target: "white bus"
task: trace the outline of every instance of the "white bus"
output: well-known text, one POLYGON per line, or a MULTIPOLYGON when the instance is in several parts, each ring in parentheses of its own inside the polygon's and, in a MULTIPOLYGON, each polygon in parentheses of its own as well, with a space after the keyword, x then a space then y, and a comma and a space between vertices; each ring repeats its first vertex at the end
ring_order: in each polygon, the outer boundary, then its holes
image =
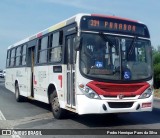
POLYGON ((116 113, 131 112, 152 111, 153 101, 153 78, 152 57, 150 37, 149 32, 146 25, 138 21, 112 16, 107 16, 92 14, 77 14, 77 15, 50 27, 38 33, 12 45, 8 47, 6 63, 6 75, 5 84, 6 88, 15 93, 16 100, 19 102, 25 97, 46 103, 51 104, 53 114, 55 118, 59 119, 65 116, 65 111, 68 110, 80 114, 99 114, 116 113))

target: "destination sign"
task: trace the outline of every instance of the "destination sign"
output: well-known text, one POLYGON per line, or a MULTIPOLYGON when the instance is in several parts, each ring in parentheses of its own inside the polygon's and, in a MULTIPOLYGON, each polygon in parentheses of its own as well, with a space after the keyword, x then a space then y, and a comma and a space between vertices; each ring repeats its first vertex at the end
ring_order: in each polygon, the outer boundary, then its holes
POLYGON ((120 34, 131 35, 137 35, 143 37, 149 37, 149 33, 147 27, 143 24, 137 23, 139 22, 134 22, 125 20, 110 18, 99 17, 85 16, 87 17, 83 17, 81 21, 81 29, 83 30, 96 31, 100 31, 104 32, 120 34))

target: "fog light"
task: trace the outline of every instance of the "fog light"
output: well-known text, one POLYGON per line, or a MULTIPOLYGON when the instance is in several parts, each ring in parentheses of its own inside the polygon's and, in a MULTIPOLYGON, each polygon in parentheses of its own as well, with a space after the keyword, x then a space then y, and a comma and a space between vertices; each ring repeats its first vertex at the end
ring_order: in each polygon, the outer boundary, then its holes
POLYGON ((140 109, 140 105, 139 103, 136 109, 136 110, 140 109))
POLYGON ((102 107, 105 112, 107 109, 106 105, 104 104, 103 103, 102 107))

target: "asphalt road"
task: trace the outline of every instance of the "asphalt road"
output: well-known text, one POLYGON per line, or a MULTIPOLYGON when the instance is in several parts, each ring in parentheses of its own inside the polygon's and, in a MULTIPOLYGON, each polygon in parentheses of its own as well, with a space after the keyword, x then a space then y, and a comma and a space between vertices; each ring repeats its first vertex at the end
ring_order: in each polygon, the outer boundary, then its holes
MULTIPOLYGON (((152 112, 131 113, 127 114, 121 114, 117 116, 109 115, 84 115, 70 114, 69 116, 62 120, 58 120, 54 118, 53 117, 49 105, 40 102, 27 100, 23 102, 19 103, 17 103, 15 99, 15 95, 4 87, 4 80, 0 78, 0 111, 2 115, 4 116, 0 115, 0 129, 5 128, 12 128, 17 129, 15 128, 28 129, 79 129, 81 134, 81 129, 107 129, 105 130, 112 129, 160 129, 160 100, 154 100, 154 107, 152 112)), ((84 138, 93 137, 111 137, 109 136, 103 135, 99 136, 95 135, 89 136, 80 136, 76 135, 71 137, 86 137, 84 138)), ((66 135, 56 135, 54 136, 46 136, 49 137, 66 137, 66 135)), ((119 136, 115 135, 111 136, 114 137, 128 137, 125 135, 119 136)), ((20 136, 25 138, 28 136, 20 136)), ((146 137, 153 137, 153 136, 144 136, 146 137)), ((70 137, 72 136, 67 136, 70 137)))

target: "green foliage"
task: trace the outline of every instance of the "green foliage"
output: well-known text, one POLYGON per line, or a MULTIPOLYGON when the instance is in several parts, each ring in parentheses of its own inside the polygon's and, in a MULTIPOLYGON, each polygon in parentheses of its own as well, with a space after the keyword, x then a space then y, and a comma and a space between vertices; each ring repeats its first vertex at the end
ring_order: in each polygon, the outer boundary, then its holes
POLYGON ((154 75, 154 86, 155 88, 159 88, 160 86, 160 52, 154 50, 153 53, 153 61, 154 75))
POLYGON ((160 62, 160 53, 158 52, 154 52, 153 55, 153 65, 159 64, 160 62))
POLYGON ((154 86, 155 88, 159 88, 160 86, 160 63, 156 64, 154 66, 154 86))

